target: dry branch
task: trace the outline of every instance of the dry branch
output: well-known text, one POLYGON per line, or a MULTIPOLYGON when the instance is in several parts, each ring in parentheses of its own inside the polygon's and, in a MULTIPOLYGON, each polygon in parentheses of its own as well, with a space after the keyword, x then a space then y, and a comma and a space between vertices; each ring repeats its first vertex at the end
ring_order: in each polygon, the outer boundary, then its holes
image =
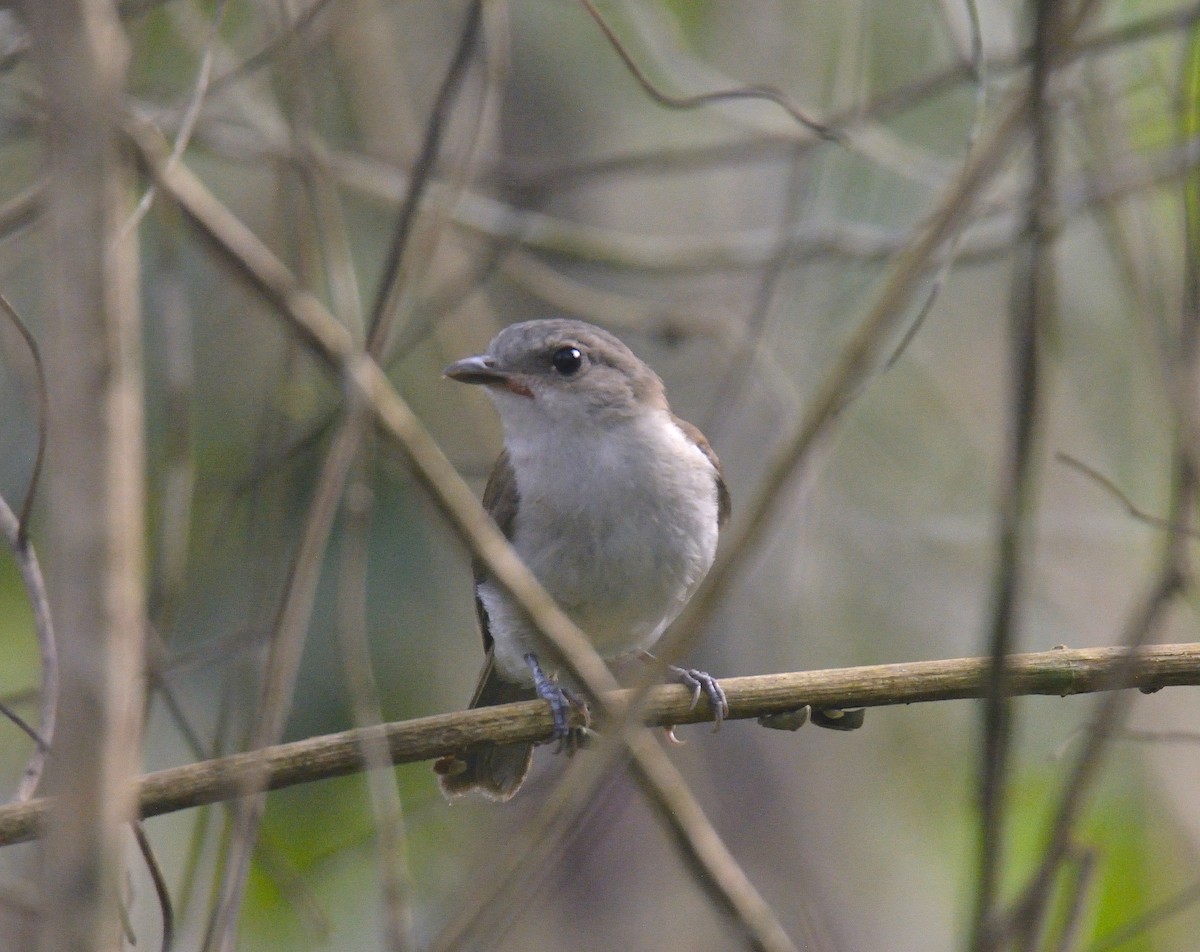
POLYGON ((132 167, 116 126, 129 51, 113 0, 58 0, 20 4, 30 35, 42 114, 39 120, 45 181, 40 224, 45 314, 38 327, 53 397, 49 404, 46 478, 47 530, 43 547, 55 568, 47 577, 58 645, 60 697, 56 735, 43 780, 56 805, 37 866, 40 907, 36 946, 43 952, 110 952, 119 948, 120 904, 128 822, 137 807, 132 781, 140 763, 144 644, 144 420, 137 245, 122 229, 130 208, 132 167))
MULTIPOLYGON (((327 735, 156 772, 139 779, 141 816, 150 817, 221 801, 244 793, 247 775, 265 776, 269 790, 364 771, 364 741, 384 739, 394 764, 422 761, 482 745, 549 740, 553 722, 544 701, 527 702, 438 715, 327 735)), ((740 677, 722 680, 730 705, 729 719, 744 719, 794 710, 806 704, 821 707, 888 706, 921 702, 979 698, 987 692, 988 658, 967 658, 740 677)), ((1131 687, 1150 692, 1171 686, 1200 685, 1200 644, 1155 645, 1131 652, 1123 648, 1061 649, 1009 656, 1009 696, 1041 695, 1063 696, 1131 687)), ((712 720, 706 703, 691 711, 689 690, 671 684, 650 691, 643 720, 650 727, 712 720)), ((49 803, 42 799, 0 808, 0 846, 35 838, 49 803)), ((628 702, 629 690, 611 699, 618 709, 628 702)))

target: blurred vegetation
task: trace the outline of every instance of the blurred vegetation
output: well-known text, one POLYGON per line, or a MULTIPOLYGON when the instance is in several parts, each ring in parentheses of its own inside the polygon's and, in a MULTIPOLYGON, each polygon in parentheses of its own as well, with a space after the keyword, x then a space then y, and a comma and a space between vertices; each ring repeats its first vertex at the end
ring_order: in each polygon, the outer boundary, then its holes
MULTIPOLYGON (((952 184, 970 150, 1028 81, 1029 9, 1019 3, 605 2, 600 8, 651 82, 673 96, 767 84, 841 135, 822 140, 769 100, 746 98, 672 110, 646 96, 582 6, 562 0, 490 0, 401 269, 394 328, 381 355, 393 381, 459 466, 479 486, 500 444, 497 422, 482 396, 444 381, 439 371, 513 321, 567 313, 612 328, 663 375, 677 412, 709 432, 740 511, 872 304, 893 259, 952 184), (983 56, 971 61, 973 16, 983 56)), ((1165 1, 1060 5, 1091 10, 1063 48, 1106 37, 1058 70, 1050 87, 1058 226, 1051 245, 1056 291, 1037 340, 1044 374, 1031 539, 1022 572, 1018 649, 1115 644, 1166 542, 1163 530, 1130 517, 1110 491, 1054 458, 1064 452, 1101 472, 1144 511, 1169 518, 1172 453, 1197 406, 1178 354, 1198 265, 1185 233, 1185 194, 1197 160, 1196 5, 1165 1)), ((725 675, 985 654, 1009 403, 1008 329, 1026 223, 1030 146, 1024 135, 971 209, 970 223, 922 276, 901 332, 812 453, 688 662, 725 675)), ((140 222, 148 448, 150 624, 164 643, 163 681, 204 749, 195 751, 159 691, 148 710, 147 770, 243 748, 252 730, 263 660, 342 404, 342 393, 244 279, 159 195, 140 222)), ((429 118, 469 8, 461 2, 168 0, 127 4, 129 110, 181 142, 181 159, 362 340, 429 118)), ((872 710, 862 732, 781 734, 734 722, 715 735, 692 728, 674 756, 737 857, 803 949, 847 952, 966 949, 975 887, 980 705, 958 703, 872 710)), ((365 542, 337 523, 326 548, 286 737, 342 730, 356 721, 339 639, 346 552, 366 546, 366 631, 382 717, 392 721, 465 706, 480 662, 467 557, 389 446, 368 446, 350 490, 370 512, 365 542)), ((1139 699, 1113 747, 1078 829, 1041 949, 1191 952, 1199 929, 1200 735, 1156 741, 1144 732, 1193 732, 1200 698, 1182 688, 1139 699), (1172 915, 1114 945, 1107 940, 1188 890, 1172 915), (1083 875, 1077 920, 1066 912, 1074 875, 1083 875)), ((739 932, 707 902, 623 774, 469 948, 718 950, 743 947, 739 932)), ((377 814, 362 776, 272 793, 245 900, 239 949, 385 948, 377 814)), ((542 750, 531 786, 510 804, 443 803, 426 764, 396 769, 417 949, 472 903, 494 857, 537 830, 537 809, 575 766, 542 750)), ((1072 745, 1094 715, 1093 699, 1018 700, 1001 880, 1011 898, 1037 865, 1072 745)), ((180 911, 179 949, 202 949, 230 835, 222 807, 153 819, 147 827, 180 911)), ((0 208, 42 180, 38 84, 18 15, 0 10, 0 208)), ((9 327, 0 332, 0 492, 15 508, 25 491, 37 438, 28 354, 9 327)), ((0 562, 0 693, 33 720, 41 674, 20 576, 0 562)), ((38 226, 0 214, 0 286, 37 337, 46 305, 38 226)), ((132 864, 128 899, 139 948, 155 948, 159 914, 142 867, 132 864)), ((1196 593, 1190 579, 1158 640, 1194 641, 1196 593)), ((4 782, 14 789, 31 744, 13 727, 0 745, 4 782)), ((30 852, 20 847, 0 858, 0 896, 20 894, 30 852)))

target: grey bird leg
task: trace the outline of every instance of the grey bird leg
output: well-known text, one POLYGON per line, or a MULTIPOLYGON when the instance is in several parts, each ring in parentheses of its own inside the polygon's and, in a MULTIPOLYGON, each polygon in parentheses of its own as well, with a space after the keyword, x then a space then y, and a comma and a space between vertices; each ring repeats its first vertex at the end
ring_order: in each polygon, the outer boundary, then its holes
POLYGON ((702 693, 706 696, 712 709, 714 721, 714 732, 719 730, 723 721, 730 711, 725 693, 718 680, 706 672, 691 668, 685 668, 668 664, 667 669, 676 680, 692 690, 691 709, 696 707, 702 693))
POLYGON ((550 705, 554 725, 553 736, 561 745, 568 744, 573 733, 569 723, 570 708, 573 703, 583 710, 586 718, 587 710, 586 703, 573 692, 565 689, 544 673, 535 654, 526 653, 524 659, 534 678, 534 686, 538 696, 550 705))
MULTIPOLYGON (((695 709, 702 693, 707 696, 713 712, 714 722, 714 732, 720 729, 722 723, 729 713, 729 706, 725 693, 718 680, 706 672, 691 668, 685 668, 673 665, 667 665, 667 670, 675 680, 692 690, 693 694, 691 708, 695 709)), ((645 650, 641 650, 636 654, 643 662, 650 663, 656 661, 655 655, 645 650)), ((683 743, 675 738, 672 727, 667 727, 668 738, 674 743, 683 743)))

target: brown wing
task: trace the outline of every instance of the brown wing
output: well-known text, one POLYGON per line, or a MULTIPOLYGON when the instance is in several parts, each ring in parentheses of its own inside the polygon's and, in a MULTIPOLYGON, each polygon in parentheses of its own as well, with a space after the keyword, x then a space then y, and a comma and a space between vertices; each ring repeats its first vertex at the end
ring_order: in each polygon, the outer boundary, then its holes
POLYGON ((724 479, 720 461, 707 439, 697 427, 690 423, 672 415, 674 421, 687 437, 693 441, 713 465, 715 472, 716 485, 718 497, 718 527, 723 526, 731 512, 731 497, 724 479))
MULTIPOLYGON (((481 503, 508 540, 512 540, 518 503, 518 494, 515 475, 506 449, 498 457, 489 476, 481 503)), ((476 594, 476 612, 486 652, 490 653, 493 641, 489 628, 488 619, 482 602, 476 594)), ((480 560, 474 558, 472 565, 476 589, 487 577, 486 568, 480 560)))
MULTIPOLYGON (((433 765, 444 795, 453 798, 477 791, 492 799, 507 800, 519 789, 531 765, 532 744, 512 744, 486 747, 442 757, 433 765)), ((532 689, 505 681, 495 671, 493 660, 493 641, 485 608, 478 596, 478 587, 488 576, 485 568, 477 558, 473 563, 476 592, 476 610, 485 650, 485 661, 469 707, 476 708, 536 698, 532 689)), ((518 498, 515 478, 508 456, 504 451, 496 461, 484 491, 483 505, 506 537, 512 539, 518 498)))

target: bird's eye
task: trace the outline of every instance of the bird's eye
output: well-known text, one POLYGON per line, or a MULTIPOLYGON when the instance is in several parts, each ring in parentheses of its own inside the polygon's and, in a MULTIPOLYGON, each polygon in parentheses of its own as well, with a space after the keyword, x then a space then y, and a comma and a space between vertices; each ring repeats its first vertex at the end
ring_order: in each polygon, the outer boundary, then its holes
POLYGON ((569 346, 556 350, 552 357, 552 364, 555 370, 564 376, 572 376, 580 370, 583 364, 583 354, 577 347, 569 346))

